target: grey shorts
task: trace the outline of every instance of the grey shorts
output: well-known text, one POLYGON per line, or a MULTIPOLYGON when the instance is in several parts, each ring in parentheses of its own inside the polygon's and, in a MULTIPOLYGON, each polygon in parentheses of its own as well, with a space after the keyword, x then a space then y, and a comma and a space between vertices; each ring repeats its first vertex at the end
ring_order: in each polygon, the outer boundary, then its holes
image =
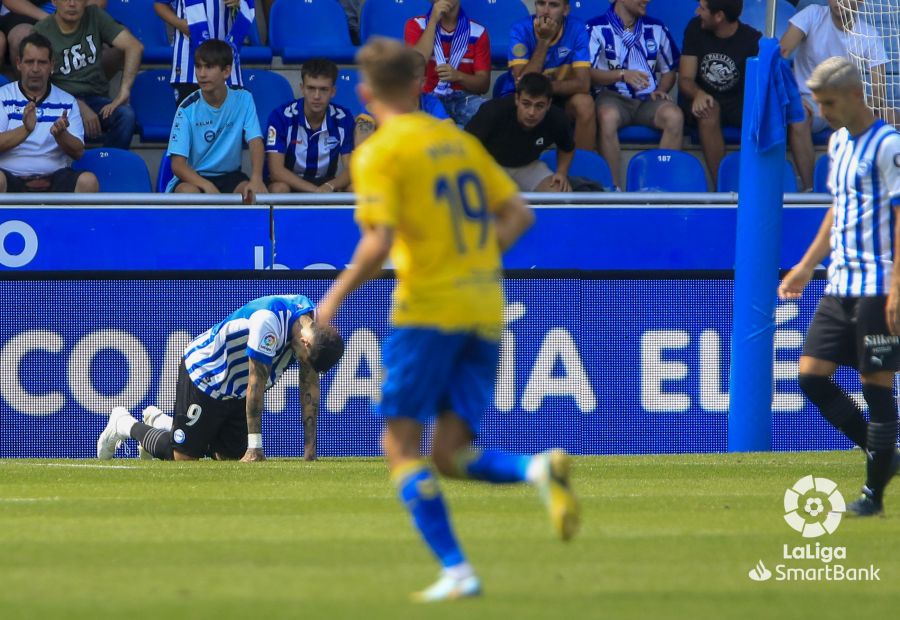
POLYGON ((504 169, 518 186, 521 191, 528 192, 534 191, 542 181, 553 174, 547 165, 542 160, 537 160, 524 166, 516 167, 504 167, 504 169))
POLYGON ((624 96, 619 93, 607 90, 603 90, 596 96, 595 101, 598 107, 612 107, 618 110, 621 120, 621 126, 638 125, 656 129, 657 127, 654 122, 655 116, 660 107, 673 102, 664 99, 654 100, 640 100, 624 96))
POLYGON ((808 103, 812 110, 813 110, 811 131, 813 134, 818 133, 830 127, 828 123, 821 115, 818 107, 811 94, 806 94, 802 96, 804 102, 808 103))

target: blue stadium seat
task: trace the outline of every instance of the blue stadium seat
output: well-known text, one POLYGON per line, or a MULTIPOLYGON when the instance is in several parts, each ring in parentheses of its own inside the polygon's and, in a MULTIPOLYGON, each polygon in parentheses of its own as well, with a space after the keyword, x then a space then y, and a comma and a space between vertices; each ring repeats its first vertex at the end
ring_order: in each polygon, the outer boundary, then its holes
POLYGON ((242 66, 249 64, 255 64, 270 65, 273 58, 272 48, 262 45, 256 21, 254 21, 249 31, 247 38, 247 44, 243 45, 240 51, 240 58, 242 66))
POLYGON ((332 102, 343 106, 349 108, 355 117, 364 111, 364 105, 359 99, 356 91, 356 87, 359 82, 359 75, 356 68, 340 69, 338 76, 336 86, 336 94, 332 102))
POLYGON ((410 18, 428 13, 431 9, 431 3, 426 0, 366 0, 363 5, 360 21, 360 38, 363 44, 371 36, 383 36, 402 40, 406 21, 410 18))
POLYGON ((291 86, 287 79, 280 74, 264 70, 251 70, 243 71, 244 87, 248 89, 253 96, 263 135, 265 138, 269 114, 278 106, 294 98, 291 86))
POLYGON ((637 125, 632 125, 621 128, 618 133, 620 143, 639 144, 658 144, 662 136, 662 132, 656 129, 637 125))
POLYGON ((826 153, 818 159, 815 166, 813 188, 815 192, 824 193, 830 193, 827 184, 828 178, 828 174, 830 170, 830 158, 826 153))
POLYGON ((130 102, 135 112, 139 132, 142 142, 167 142, 169 138, 173 119, 177 108, 174 92, 170 82, 170 70, 149 70, 138 74, 133 85, 130 102))
POLYGON ((272 8, 269 19, 269 42, 274 54, 281 57, 284 63, 301 63, 312 58, 321 57, 328 58, 338 63, 348 63, 353 62, 356 50, 351 41, 345 13, 338 0, 277 0, 272 8), (302 25, 313 25, 308 28, 302 25))
POLYGON ((101 192, 153 192, 148 170, 144 161, 138 154, 129 151, 113 148, 87 149, 81 159, 73 162, 72 169, 80 171, 89 171, 95 174, 98 179, 101 192))
MULTIPOLYGON (((718 172, 717 191, 722 192, 737 192, 739 187, 740 152, 736 151, 728 154, 721 163, 718 172)), ((793 193, 798 191, 796 173, 793 166, 790 161, 785 160, 784 165, 784 176, 783 189, 784 193, 793 193)))
POLYGON ((684 34, 689 21, 694 17, 698 4, 696 0, 664 0, 650 3, 647 8, 648 15, 659 19, 667 26, 679 49, 683 49, 684 34))
POLYGON ((626 191, 679 192, 707 192, 707 183, 704 169, 701 163, 693 156, 683 152, 664 149, 653 149, 636 154, 629 162, 626 177, 626 191))
POLYGON ((152 0, 108 0, 107 12, 115 19, 127 27, 130 31, 144 46, 142 63, 164 63, 171 64, 173 56, 173 50, 169 40, 165 23, 155 14, 152 0))
POLYGON ((462 5, 467 15, 473 20, 483 25, 487 30, 490 41, 492 62, 496 65, 506 66, 507 62, 511 28, 513 23, 528 16, 528 10, 520 0, 463 0, 462 5))
MULTIPOLYGON (((579 19, 585 22, 606 12, 609 8, 609 3, 605 0, 570 0, 570 15, 579 19)), ((673 0, 661 0, 664 2, 670 2, 673 0)))
MULTIPOLYGON (((768 0, 744 0, 743 11, 741 15, 740 20, 762 32, 765 37, 766 12, 768 0)), ((780 39, 783 34, 787 31, 790 19, 796 12, 796 8, 787 0, 776 0, 776 17, 775 38, 780 39)))
MULTIPOLYGON (((609 191, 613 189, 614 185, 610 169, 606 161, 595 152, 586 150, 576 149, 574 158, 569 170, 569 176, 584 177, 595 181, 609 191)), ((549 168, 555 172, 557 168, 557 149, 553 149, 543 152, 540 158, 549 168)))
POLYGON ((174 174, 172 171, 170 156, 166 153, 161 160, 156 182, 156 191, 159 193, 164 193, 169 182, 173 178, 174 174))
POLYGON ((506 71, 499 75, 496 79, 492 89, 492 97, 497 98, 501 96, 503 91, 512 81, 512 77, 509 71, 506 71))

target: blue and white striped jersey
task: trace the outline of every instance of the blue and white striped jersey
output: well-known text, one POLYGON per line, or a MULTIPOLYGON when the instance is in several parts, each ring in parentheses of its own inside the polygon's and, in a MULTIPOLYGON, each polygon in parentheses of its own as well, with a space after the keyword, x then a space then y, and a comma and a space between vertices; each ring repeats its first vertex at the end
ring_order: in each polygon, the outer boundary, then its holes
POLYGON ((300 316, 313 313, 315 306, 308 298, 302 295, 291 296, 267 296, 256 299, 241 307, 221 322, 194 339, 185 349, 184 360, 188 374, 198 388, 213 398, 224 400, 246 397, 250 358, 272 366, 266 389, 274 384, 294 359, 291 343, 291 328, 300 316))
POLYGON ((833 196, 834 220, 831 231, 831 260, 828 271, 829 280, 826 289, 826 294, 844 297, 864 297, 884 295, 889 292, 894 260, 893 251, 895 219, 894 208, 900 207, 900 133, 882 120, 877 120, 867 131, 853 137, 845 127, 831 135, 828 149, 831 165, 828 177, 828 186, 833 196))
POLYGON ((354 146, 354 119, 350 110, 342 106, 332 103, 328 107, 322 126, 314 130, 310 126, 304 114, 304 99, 300 98, 277 107, 269 116, 265 151, 285 154, 285 169, 294 172, 306 181, 328 180, 338 175, 341 156, 350 154, 354 146))
MULTIPOLYGON (((45 95, 34 102, 36 107, 36 121, 35 129, 29 133, 24 141, 0 154, 0 168, 17 176, 47 175, 72 165, 72 160, 59 145, 51 133, 52 126, 65 112, 69 121, 69 133, 84 142, 84 132, 80 110, 73 96, 59 88, 50 84, 45 95)), ((32 99, 23 93, 18 82, 11 82, 0 87, 0 132, 10 131, 22 126, 24 109, 32 99)))
POLYGON ((173 64, 170 83, 196 83, 194 72, 194 51, 205 39, 218 39, 231 43, 235 53, 232 73, 228 81, 229 85, 242 85, 239 51, 251 27, 255 27, 255 13, 254 0, 241 0, 239 8, 229 9, 222 0, 154 0, 160 3, 170 5, 178 17, 187 21, 191 36, 186 38, 180 30, 175 30, 173 64))
MULTIPOLYGON (((592 67, 601 70, 619 71, 619 69, 646 71, 644 66, 634 66, 629 60, 629 51, 622 36, 617 35, 611 21, 610 13, 614 13, 614 4, 608 12, 588 21, 589 44, 592 67)), ((667 27, 659 20, 649 16, 644 16, 637 21, 635 26, 639 50, 645 61, 657 81, 659 76, 678 69, 680 54, 678 46, 667 27)), ((636 97, 635 89, 624 82, 618 82, 607 86, 596 88, 595 92, 604 89, 612 90, 626 97, 632 98, 636 97)))

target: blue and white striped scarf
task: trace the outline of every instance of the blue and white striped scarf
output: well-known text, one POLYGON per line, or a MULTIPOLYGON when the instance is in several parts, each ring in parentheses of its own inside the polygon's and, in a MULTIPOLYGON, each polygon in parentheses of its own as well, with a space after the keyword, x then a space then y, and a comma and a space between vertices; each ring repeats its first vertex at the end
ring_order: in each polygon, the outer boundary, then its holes
MULTIPOLYGON (((645 89, 634 93, 637 97, 646 97, 656 90, 656 81, 654 73, 648 63, 641 41, 643 34, 643 18, 637 18, 631 32, 627 31, 624 24, 615 11, 615 4, 608 10, 608 19, 615 35, 621 39, 626 49, 627 56, 624 65, 625 69, 641 71, 648 75, 648 85, 645 89)), ((629 84, 629 90, 633 90, 629 84)))
MULTIPOLYGON (((455 69, 458 69, 467 50, 470 36, 470 21, 461 7, 460 8, 456 27, 452 35, 449 61, 445 56, 440 34, 441 25, 437 25, 433 52, 435 59, 436 65, 448 64, 455 69)), ((450 82, 439 81, 434 90, 434 94, 440 96, 449 95, 453 90, 450 82)), ((426 28, 430 17, 430 13, 426 17, 426 28)))

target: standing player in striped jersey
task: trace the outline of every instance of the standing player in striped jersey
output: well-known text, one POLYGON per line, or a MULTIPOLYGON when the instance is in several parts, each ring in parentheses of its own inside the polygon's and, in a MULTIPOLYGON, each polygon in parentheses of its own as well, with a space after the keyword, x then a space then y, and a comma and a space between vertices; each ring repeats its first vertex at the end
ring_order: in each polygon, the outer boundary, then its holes
POLYGON ((319 321, 329 324, 346 296, 378 273, 390 253, 398 273, 390 320, 396 328, 384 345, 385 380, 378 412, 386 419, 382 443, 394 483, 421 536, 443 566, 441 577, 431 587, 414 595, 414 600, 429 602, 480 595, 480 583, 454 535, 436 477, 420 452, 426 422, 435 421, 431 453, 433 463, 443 475, 495 483, 533 483, 545 499, 556 533, 565 541, 573 536, 578 526, 578 506, 569 485, 569 462, 566 453, 556 449, 532 457, 471 446, 495 384, 504 303, 501 254, 531 225, 534 216, 510 179, 475 138, 448 123, 417 111, 420 92, 417 52, 389 39, 373 39, 356 55, 363 79, 359 89, 380 127, 352 156, 351 175, 357 197, 356 219, 363 233, 352 258, 353 267, 342 272, 319 305, 319 321))
POLYGON ((335 328, 316 323, 314 304, 305 296, 276 295, 258 298, 243 306, 219 323, 196 338, 186 347, 177 378, 174 422, 170 430, 165 423, 160 429, 149 417, 160 417, 157 409, 149 408, 151 415, 145 410, 145 424, 135 420, 124 407, 115 407, 97 443, 98 459, 112 459, 119 443, 129 438, 135 438, 147 453, 162 460, 196 460, 208 455, 218 459, 239 459, 245 462, 265 460, 262 444, 261 419, 264 392, 275 384, 287 367, 296 359, 299 364, 300 389, 306 460, 315 459, 319 390, 318 373, 327 372, 343 355, 343 341, 335 328))
POLYGON ((900 277, 894 263, 900 251, 900 133, 877 118, 864 101, 864 86, 854 65, 847 58, 831 57, 819 65, 806 82, 823 116, 836 131, 831 137, 828 150, 831 161, 828 184, 834 200, 812 244, 801 261, 785 277, 778 291, 782 300, 799 298, 818 264, 830 254, 827 287, 809 329, 799 363, 799 385, 831 424, 866 451, 867 475, 861 498, 848 505, 848 512, 862 517, 882 513, 884 489, 900 466, 900 455, 897 451, 898 415, 893 390, 894 378, 900 364, 900 277), (867 423, 859 406, 831 379, 838 365, 853 366, 859 373, 870 419, 867 423))
POLYGON ((251 28, 256 28, 254 0, 155 0, 154 7, 158 16, 174 28, 174 46, 171 82, 176 92, 178 104, 198 88, 195 72, 194 54, 198 46, 208 39, 224 40, 231 45, 234 55, 231 74, 228 80, 228 85, 243 86, 240 64, 240 49, 251 28))

